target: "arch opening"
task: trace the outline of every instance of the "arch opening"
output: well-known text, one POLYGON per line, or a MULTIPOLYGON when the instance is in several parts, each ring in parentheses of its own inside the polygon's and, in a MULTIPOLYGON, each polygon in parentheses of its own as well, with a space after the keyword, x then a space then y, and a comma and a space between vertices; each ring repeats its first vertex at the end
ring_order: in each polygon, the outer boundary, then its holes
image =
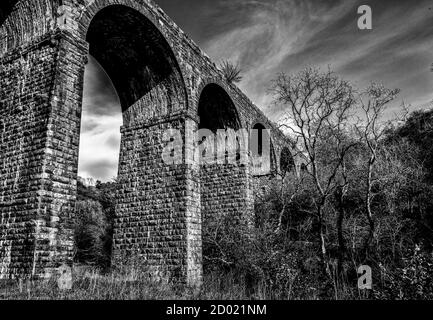
POLYGON ((200 96, 198 108, 198 115, 200 120, 198 129, 201 130, 198 143, 202 150, 199 161, 203 164, 212 164, 221 160, 226 163, 232 161, 238 163, 241 157, 241 142, 238 130, 241 126, 238 114, 235 105, 225 90, 217 84, 208 84, 203 90, 200 96))
POLYGON ((280 170, 283 175, 287 174, 291 172, 295 169, 295 163, 292 155, 289 148, 288 147, 284 147, 281 152, 280 157, 280 170))
POLYGON ((88 29, 86 39, 89 44, 89 52, 101 65, 112 80, 120 99, 125 124, 134 123, 140 120, 146 120, 174 112, 184 106, 186 99, 185 89, 181 73, 172 49, 161 33, 148 18, 136 10, 123 5, 111 5, 100 10, 92 20, 88 29))
POLYGON ((241 128, 241 123, 234 103, 226 91, 217 84, 208 84, 203 90, 199 99, 198 114, 200 120, 198 128, 207 130, 199 143, 207 145, 207 152, 215 152, 214 160, 220 160, 200 167, 201 175, 202 243, 203 269, 205 278, 215 266, 215 261, 219 261, 221 251, 215 246, 229 230, 229 226, 235 225, 241 221, 240 215, 242 202, 234 199, 233 194, 240 194, 239 190, 244 190, 246 179, 243 166, 239 164, 240 156, 241 142, 236 132, 241 128), (221 150, 224 150, 224 154, 220 154, 221 150), (230 153, 233 157, 229 158, 230 153))
MULTIPOLYGON (((160 118, 168 115, 177 110, 184 108, 187 100, 185 87, 179 66, 171 48, 161 31, 142 13, 125 5, 117 4, 104 7, 95 14, 87 29, 86 40, 89 45, 89 61, 93 68, 98 70, 100 76, 95 81, 104 81, 106 86, 90 93, 95 95, 91 109, 98 108, 98 113, 103 116, 100 121, 104 121, 107 115, 112 116, 113 109, 119 108, 123 118, 122 124, 126 127, 160 118), (102 112, 104 108, 109 110, 102 112)), ((112 137, 109 143, 117 144, 118 137, 112 137)), ((118 132, 119 123, 116 118, 113 125, 118 132)), ((113 116, 108 121, 113 123, 113 116)), ((83 88, 84 94, 88 88, 83 88)), ((86 73, 88 68, 89 62, 86 67, 86 73)), ((83 110, 85 116, 87 110, 83 110)))
POLYGON ((15 6, 18 1, 19 0, 2 0, 2 2, 0 6, 0 26, 2 25, 12 11, 14 6, 15 6))
POLYGON ((274 147, 271 139, 270 132, 262 123, 256 123, 252 128, 250 139, 250 149, 253 165, 253 174, 257 176, 270 174, 275 171, 276 167, 276 160, 274 147))
MULTIPOLYGON (((146 215, 160 208, 158 204, 148 199, 166 190, 176 183, 165 176, 165 171, 159 170, 162 160, 160 146, 155 146, 156 136, 161 132, 140 124, 152 126, 154 122, 184 108, 187 100, 186 91, 181 72, 171 47, 157 27, 141 12, 123 5, 109 5, 96 13, 87 29, 86 40, 89 45, 89 64, 97 65, 100 81, 102 76, 104 84, 90 94, 96 95, 89 106, 83 106, 81 119, 82 129, 80 141, 80 161, 82 168, 83 144, 89 149, 91 160, 99 157, 99 162, 90 163, 95 176, 108 165, 110 170, 118 175, 114 194, 116 207, 108 210, 110 222, 108 238, 114 239, 111 258, 116 261, 117 256, 133 249, 126 238, 133 237, 139 249, 136 254, 143 256, 152 255, 151 242, 139 236, 138 225, 123 224, 119 225, 113 218, 134 215, 134 219, 142 221, 142 225, 149 223, 146 215), (93 141, 93 149, 83 134, 83 129, 87 124, 90 119, 91 125, 100 127, 96 130, 100 140, 93 141), (104 144, 110 144, 112 152, 107 156, 99 152, 104 144), (140 207, 140 213, 130 211, 133 206, 140 207), (148 174, 162 178, 152 180, 148 179, 148 174), (127 133, 119 134, 122 124, 127 133), (116 114, 121 114, 121 119, 117 119, 116 114), (110 134, 104 137, 104 130, 110 134), (90 114, 94 117, 84 118, 90 114), (118 230, 113 234, 113 228, 118 230)), ((165 241, 165 235, 159 229, 171 229, 171 225, 148 225, 149 230, 158 234, 161 239, 155 237, 152 241, 165 241)), ((162 255, 149 256, 151 261, 163 260, 160 265, 169 264, 170 256, 167 252, 162 255)), ((101 180, 94 176, 94 181, 101 180)), ((177 201, 174 198, 166 201, 177 201)), ((106 182, 112 176, 107 176, 106 182)))
POLYGON ((217 84, 208 84, 203 90, 199 100, 198 115, 200 120, 199 129, 208 129, 215 133, 219 129, 232 129, 237 130, 241 127, 239 118, 234 104, 227 92, 217 84))
POLYGON ((301 163, 300 168, 301 173, 304 174, 308 172, 308 168, 306 164, 305 163, 301 163))
POLYGON ((270 138, 268 132, 265 127, 265 126, 260 123, 258 123, 253 126, 253 130, 255 130, 252 141, 252 156, 255 157, 262 157, 263 155, 264 148, 267 147, 263 144, 270 142, 270 138))

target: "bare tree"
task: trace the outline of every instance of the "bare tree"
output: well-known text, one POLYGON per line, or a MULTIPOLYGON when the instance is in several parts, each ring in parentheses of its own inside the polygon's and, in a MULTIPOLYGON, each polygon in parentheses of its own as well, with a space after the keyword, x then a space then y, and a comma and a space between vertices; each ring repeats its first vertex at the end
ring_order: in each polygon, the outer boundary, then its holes
MULTIPOLYGON (((289 154, 282 153, 281 156, 280 163, 282 164, 280 170, 279 175, 281 180, 280 191, 279 191, 282 207, 279 213, 278 224, 275 233, 281 232, 283 229, 283 219, 287 209, 291 205, 292 205, 295 199, 299 194, 302 188, 303 182, 303 175, 301 175, 297 172, 295 163, 294 158, 297 158, 301 156, 301 151, 296 148, 296 145, 292 145, 292 152, 289 154), (291 184, 288 184, 288 180, 290 180, 291 184)), ((288 229, 290 235, 290 225, 288 229)))
POLYGON ((318 234, 322 261, 326 272, 331 276, 325 238, 325 223, 324 210, 330 196, 334 194, 335 190, 343 185, 342 172, 345 159, 349 152, 357 143, 347 138, 351 127, 350 119, 354 107, 356 103, 354 90, 348 82, 340 79, 330 70, 323 73, 313 68, 308 68, 293 76, 282 74, 275 80, 272 88, 275 98, 275 102, 284 106, 285 112, 281 120, 281 127, 291 131, 299 145, 304 152, 308 161, 306 173, 311 179, 315 187, 314 201, 315 205, 315 214, 318 225, 318 234))
POLYGON ((357 131, 367 147, 368 157, 367 162, 366 185, 365 206, 366 216, 369 226, 369 233, 365 240, 364 246, 366 257, 368 256, 368 251, 375 234, 375 222, 372 210, 372 202, 374 195, 372 191, 374 182, 373 175, 374 166, 375 166, 380 145, 380 140, 385 131, 385 125, 380 121, 390 102, 394 100, 399 93, 398 89, 391 90, 379 84, 372 83, 365 91, 359 95, 359 103, 362 109, 363 113, 360 119, 361 125, 357 125, 357 131))
POLYGON ((345 159, 342 164, 341 173, 341 183, 337 187, 335 192, 335 196, 337 204, 337 219, 336 224, 338 243, 338 264, 337 262, 338 273, 341 273, 343 268, 342 266, 346 249, 343 226, 344 220, 346 216, 345 201, 346 196, 348 191, 349 184, 347 168, 345 159))

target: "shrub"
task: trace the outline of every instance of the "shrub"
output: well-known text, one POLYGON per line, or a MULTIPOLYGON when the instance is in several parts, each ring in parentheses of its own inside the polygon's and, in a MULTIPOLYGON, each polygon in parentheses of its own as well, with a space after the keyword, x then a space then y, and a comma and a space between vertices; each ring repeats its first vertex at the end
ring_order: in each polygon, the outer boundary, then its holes
POLYGON ((111 257, 107 253, 105 249, 105 244, 107 232, 109 228, 100 203, 93 200, 83 200, 77 202, 75 214, 75 232, 74 236, 76 252, 75 259, 78 262, 98 265, 104 268, 109 262, 111 257))
POLYGON ((420 300, 429 300, 433 299, 433 282, 431 277, 433 273, 433 254, 424 252, 422 251, 420 246, 415 246, 415 249, 409 251, 406 256, 402 259, 402 265, 396 268, 391 267, 380 264, 381 280, 379 283, 379 288, 374 291, 375 297, 379 299, 420 300))
POLYGON ((235 65, 230 62, 226 60, 227 61, 223 61, 220 67, 228 83, 237 83, 241 81, 243 77, 241 75, 242 70, 240 69, 239 65, 235 65))

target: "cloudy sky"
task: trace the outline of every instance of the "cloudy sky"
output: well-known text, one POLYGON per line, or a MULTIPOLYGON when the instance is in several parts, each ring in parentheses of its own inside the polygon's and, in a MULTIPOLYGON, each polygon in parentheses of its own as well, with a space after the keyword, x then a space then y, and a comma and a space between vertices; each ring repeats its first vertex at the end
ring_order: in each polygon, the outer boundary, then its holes
MULTIPOLYGON (((266 94, 271 80, 280 72, 293 73, 306 66, 330 67, 341 76, 351 81, 359 88, 363 88, 372 80, 382 82, 388 87, 403 90, 388 117, 392 117, 402 101, 416 109, 429 107, 433 98, 433 73, 429 71, 433 60, 433 0, 252 0, 155 0, 169 16, 216 62, 227 59, 240 64, 244 78, 238 86, 273 120, 277 120, 281 112, 271 106, 271 97, 266 94), (373 13, 373 30, 359 30, 357 26, 357 8, 364 4, 370 5, 373 13)), ((122 121, 117 98, 108 79, 95 61, 91 60, 86 68, 79 175, 104 180, 108 180, 116 175, 120 138, 119 127, 122 121)))

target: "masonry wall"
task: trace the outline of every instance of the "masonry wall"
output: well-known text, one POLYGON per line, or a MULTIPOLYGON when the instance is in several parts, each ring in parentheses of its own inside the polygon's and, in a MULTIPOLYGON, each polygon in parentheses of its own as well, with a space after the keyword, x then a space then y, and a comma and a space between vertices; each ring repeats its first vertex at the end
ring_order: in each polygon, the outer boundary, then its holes
MULTIPOLYGON (((186 280, 189 265, 199 262, 188 260, 188 249, 191 244, 191 236, 188 232, 190 228, 187 224, 193 222, 192 219, 198 219, 199 199, 194 199, 194 189, 190 187, 188 180, 194 179, 194 173, 192 167, 186 165, 166 164, 161 156, 167 143, 163 138, 164 131, 170 129, 177 129, 185 135, 185 118, 161 120, 161 124, 130 127, 125 127, 122 131, 121 152, 119 168, 119 180, 114 239, 114 248, 115 262, 119 263, 123 259, 130 257, 142 259, 153 272, 169 278, 175 277, 186 280)), ((182 153, 180 153, 181 161, 184 161, 182 153)), ((198 251, 202 248, 198 247, 194 251, 198 251)))
POLYGON ((225 216, 233 217, 233 220, 239 219, 247 224, 251 223, 252 213, 249 201, 251 200, 248 193, 251 176, 249 174, 248 169, 245 165, 229 164, 216 164, 201 167, 201 192, 202 196, 201 200, 203 223, 203 229, 215 227, 219 219, 225 216))
POLYGON ((35 48, 28 48, 24 56, 19 50, 1 59, 0 80, 0 146, 1 153, 0 160, 0 172, 1 176, 0 187, 0 279, 6 275, 17 276, 25 274, 33 267, 33 254, 35 243, 36 220, 40 212, 40 205, 39 194, 42 183, 42 174, 43 156, 47 138, 46 132, 49 108, 46 98, 50 94, 53 84, 52 78, 55 66, 55 60, 53 54, 56 49, 47 43, 35 48))
POLYGON ((39 223, 36 242, 35 259, 36 270, 33 271, 35 276, 48 278, 55 274, 59 265, 66 264, 72 267, 73 251, 73 237, 75 208, 77 184, 78 158, 81 117, 81 105, 83 90, 84 67, 86 62, 87 47, 85 43, 72 38, 68 34, 60 32, 48 34, 52 44, 57 50, 54 56, 56 60, 56 68, 54 76, 54 86, 49 100, 50 112, 47 124, 47 141, 44 154, 43 179, 39 223))
POLYGON ((72 264, 73 242, 73 213, 76 196, 76 182, 79 134, 82 92, 82 74, 84 70, 84 61, 76 45, 61 34, 48 34, 16 49, 2 58, 1 108, 3 128, 1 135, 2 149, 9 153, 1 156, 3 185, 0 190, 2 199, 0 207, 2 221, 0 237, 6 244, 1 247, 2 277, 31 276, 49 278, 61 263, 72 264))

